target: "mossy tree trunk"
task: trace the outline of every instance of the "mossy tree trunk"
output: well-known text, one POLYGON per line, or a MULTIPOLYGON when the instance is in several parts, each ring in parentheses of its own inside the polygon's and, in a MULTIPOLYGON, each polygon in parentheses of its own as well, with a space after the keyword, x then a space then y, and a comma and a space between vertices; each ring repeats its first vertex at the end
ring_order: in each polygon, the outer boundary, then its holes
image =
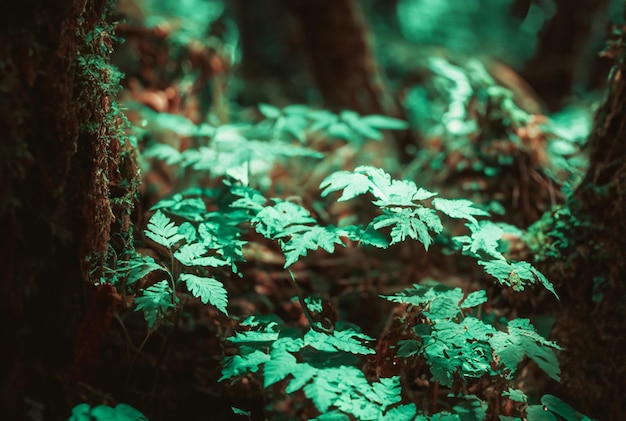
POLYGON ((93 282, 99 279, 111 243, 120 250, 128 246, 130 239, 130 208, 137 173, 132 152, 123 138, 116 106, 112 98, 117 81, 108 63, 111 27, 103 21, 109 7, 108 0, 84 1, 24 0, 0 3, 0 15, 6 18, 0 30, 0 172, 0 257, 2 268, 0 319, 3 326, 2 359, 2 419, 23 419, 28 410, 46 419, 67 418, 71 385, 87 379, 97 363, 97 351, 105 335, 110 307, 115 300, 109 289, 93 287, 93 282))
POLYGON ((607 97, 597 112, 588 145, 590 150, 590 167, 582 183, 569 203, 570 220, 562 219, 557 228, 568 241, 566 252, 549 269, 548 274, 561 296, 555 329, 556 340, 565 348, 562 354, 562 381, 555 392, 561 397, 589 415, 601 419, 621 419, 626 412, 626 337, 624 330, 626 322, 626 152, 626 52, 624 45, 626 34, 622 32, 621 41, 614 44, 615 64, 610 76, 607 97))

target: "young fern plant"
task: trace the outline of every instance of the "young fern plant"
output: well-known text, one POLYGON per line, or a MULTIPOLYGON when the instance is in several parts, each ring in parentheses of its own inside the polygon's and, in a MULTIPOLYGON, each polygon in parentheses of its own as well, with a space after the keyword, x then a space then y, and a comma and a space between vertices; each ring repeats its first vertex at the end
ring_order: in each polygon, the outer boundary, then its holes
POLYGON ((280 383, 287 394, 302 393, 313 402, 321 414, 316 420, 348 420, 348 414, 359 420, 371 420, 394 419, 383 417, 387 409, 399 403, 401 399, 399 377, 388 378, 373 382, 369 382, 362 371, 355 367, 359 356, 368 355, 376 352, 367 344, 374 339, 349 326, 340 326, 331 333, 324 333, 311 328, 303 335, 296 331, 287 329, 281 322, 266 322, 251 316, 240 325, 245 329, 226 340, 239 346, 239 352, 236 356, 226 357, 220 381, 263 370, 263 387, 268 388, 280 383))
POLYGON ((416 338, 400 341, 396 357, 406 358, 418 355, 424 358, 430 370, 432 380, 443 386, 452 388, 454 381, 466 382, 470 379, 501 377, 508 380, 513 378, 518 365, 525 357, 529 357, 547 374, 556 381, 560 381, 560 371, 555 351, 562 349, 555 343, 547 340, 539 335, 528 319, 515 319, 507 322, 504 330, 500 330, 476 317, 474 309, 487 301, 486 291, 481 290, 465 295, 460 288, 448 288, 441 286, 433 288, 415 284, 413 287, 395 295, 382 297, 393 302, 407 304, 411 307, 417 307, 424 318, 422 323, 418 323, 412 328, 416 338))
POLYGON ((149 327, 152 328, 159 317, 163 317, 169 309, 176 308, 179 302, 176 291, 178 285, 184 285, 193 296, 199 298, 202 303, 214 305, 218 310, 227 315, 227 293, 222 283, 210 274, 208 268, 214 269, 227 266, 231 266, 231 262, 220 253, 218 249, 212 248, 211 237, 201 237, 191 224, 178 226, 159 209, 149 220, 145 235, 157 244, 165 248, 170 258, 169 264, 154 264, 150 262, 146 269, 159 270, 167 274, 167 279, 162 280, 143 290, 143 294, 136 299, 136 311, 142 310, 149 327))
POLYGON ((387 227, 391 228, 389 246, 410 238, 421 242, 427 250, 432 243, 433 237, 443 232, 443 226, 438 212, 455 219, 460 219, 468 221, 466 225, 472 233, 468 236, 459 236, 452 238, 463 253, 476 259, 481 266, 501 284, 520 292, 528 284, 540 283, 558 298, 552 285, 545 276, 527 262, 518 262, 509 260, 499 251, 500 247, 499 241, 504 233, 497 225, 488 221, 478 221, 475 216, 489 216, 488 212, 475 207, 471 201, 464 199, 446 199, 434 197, 438 194, 416 186, 412 181, 392 179, 390 175, 381 169, 369 166, 359 166, 353 171, 338 171, 329 176, 321 182, 322 197, 334 192, 342 192, 337 201, 346 201, 367 193, 374 197, 373 204, 383 212, 368 224, 365 233, 371 230, 378 231, 387 227))
POLYGON ((163 279, 141 290, 141 295, 135 299, 136 311, 142 310, 150 329, 171 310, 180 308, 181 304, 176 291, 182 287, 204 304, 211 304, 227 316, 227 293, 222 283, 216 276, 230 272, 241 276, 237 269, 236 262, 243 260, 242 246, 244 245, 238 225, 249 217, 231 212, 207 211, 201 194, 217 195, 217 193, 192 191, 187 194, 179 194, 170 199, 159 202, 155 207, 156 211, 150 218, 144 235, 156 244, 159 251, 167 257, 160 262, 156 262, 153 257, 136 254, 119 265, 116 277, 125 279, 126 286, 130 286, 153 272, 161 273, 163 279), (178 219, 187 220, 179 225, 166 214, 174 215, 178 219))
MULTIPOLYGON (((235 193, 240 196, 230 206, 250 210, 252 227, 266 238, 278 241, 285 255, 285 267, 289 267, 309 251, 321 248, 332 254, 336 245, 345 246, 345 239, 385 248, 408 239, 420 241, 427 250, 433 242, 432 237, 444 232, 440 214, 453 218, 466 220, 472 235, 454 237, 462 253, 472 256, 503 284, 518 290, 528 283, 541 282, 554 292, 547 280, 528 263, 508 261, 501 252, 499 241, 504 231, 496 225, 476 218, 489 215, 468 200, 445 200, 409 181, 396 180, 379 168, 361 166, 352 172, 342 171, 332 174, 321 183, 322 196, 341 191, 339 202, 368 193, 374 197, 373 203, 382 212, 364 228, 356 226, 342 227, 320 226, 307 210, 298 204, 278 199, 267 202, 258 192, 248 188, 235 193), (511 267, 505 275, 492 268, 511 267), (383 231, 390 228, 390 240, 384 237, 383 231)), ((293 393, 301 389, 322 414, 316 419, 388 419, 431 420, 427 412, 411 403, 402 405, 398 377, 382 378, 373 383, 366 380, 363 372, 354 366, 359 361, 333 363, 329 353, 373 354, 373 350, 361 342, 374 340, 352 328, 323 331, 313 326, 303 337, 275 323, 263 324, 253 318, 242 324, 251 330, 237 334, 227 340, 239 346, 239 354, 225 359, 222 380, 262 370, 265 388, 286 380, 286 393, 293 393), (372 398, 372 391, 384 389, 386 398, 372 398), (312 363, 320 359, 325 362, 321 367, 312 363), (337 369, 344 375, 339 379, 337 369)), ((500 330, 473 315, 475 308, 487 301, 486 291, 477 291, 465 296, 460 289, 430 288, 417 285, 405 292, 382 298, 419 308, 427 322, 413 326, 414 338, 396 343, 398 358, 422 357, 426 362, 434 382, 450 389, 459 378, 464 383, 469 379, 502 379, 506 384, 515 374, 518 365, 526 356, 534 361, 553 379, 559 380, 559 369, 555 351, 559 346, 541 337, 527 319, 514 319, 500 330)), ((452 408, 453 412, 471 414, 474 419, 484 419, 487 405, 474 396, 457 396, 458 401, 452 408)), ((460 420, 447 411, 436 415, 449 417, 460 420)))

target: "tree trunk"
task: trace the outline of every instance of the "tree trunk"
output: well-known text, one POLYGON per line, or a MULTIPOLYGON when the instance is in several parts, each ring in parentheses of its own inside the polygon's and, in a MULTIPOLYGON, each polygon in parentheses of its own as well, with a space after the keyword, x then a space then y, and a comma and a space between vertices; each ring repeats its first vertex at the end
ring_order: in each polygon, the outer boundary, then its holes
POLYGON ((131 149, 126 146, 120 126, 120 116, 112 97, 117 81, 107 62, 110 44, 110 26, 103 21, 109 5, 106 0, 76 2, 70 1, 25 0, 0 4, 0 15, 7 17, 0 30, 0 122, 2 130, 0 145, 0 228, 0 257, 3 267, 0 295, 2 328, 2 400, 0 413, 7 413, 2 419, 23 419, 27 412, 49 419, 64 419, 69 416, 67 386, 84 379, 97 363, 97 351, 106 333, 106 317, 86 317, 85 320, 96 320, 99 325, 87 326, 82 322, 88 296, 108 306, 115 302, 107 289, 92 286, 99 278, 108 253, 110 236, 115 233, 114 248, 120 251, 130 244, 130 211, 137 173, 131 149))
POLYGON ((395 106, 386 92, 381 77, 376 60, 372 53, 369 29, 358 5, 354 0, 320 0, 312 2, 307 0, 294 0, 285 2, 298 21, 303 32, 305 48, 309 56, 313 75, 328 107, 344 108, 363 113, 384 113, 395 110, 395 106))
MULTIPOLYGON (((589 84, 591 75, 586 73, 591 69, 590 63, 598 62, 596 45, 606 34, 598 33, 598 29, 607 24, 606 11, 608 0, 556 0, 556 13, 544 29, 540 32, 537 51, 534 57, 528 61, 522 71, 522 75, 545 101, 548 108, 554 111, 562 108, 566 99, 572 94, 576 85, 581 85, 587 89, 589 84)), ((516 3, 517 8, 523 8, 523 4, 516 3)))
MULTIPOLYGON (((403 118, 400 109, 387 88, 373 50, 373 38, 359 4, 356 0, 286 0, 285 4, 297 19, 303 34, 303 43, 309 58, 313 76, 327 107, 338 110, 348 109, 364 114, 381 114, 403 118)), ((413 143, 408 132, 399 132, 394 135, 400 160, 407 163, 410 159, 406 148, 413 143)))
POLYGON ((626 52, 624 45, 626 33, 622 32, 621 43, 615 42, 613 52, 617 61, 611 73, 607 97, 596 114, 592 132, 589 139, 590 166, 585 178, 569 204, 570 219, 562 219, 554 225, 568 240, 561 257, 549 270, 549 278, 553 280, 561 297, 555 329, 556 340, 563 346, 562 359, 563 378, 555 392, 561 397, 589 415, 601 419, 621 419, 626 412, 626 340, 624 333, 626 315, 626 284, 624 276, 626 269, 626 83, 626 52))

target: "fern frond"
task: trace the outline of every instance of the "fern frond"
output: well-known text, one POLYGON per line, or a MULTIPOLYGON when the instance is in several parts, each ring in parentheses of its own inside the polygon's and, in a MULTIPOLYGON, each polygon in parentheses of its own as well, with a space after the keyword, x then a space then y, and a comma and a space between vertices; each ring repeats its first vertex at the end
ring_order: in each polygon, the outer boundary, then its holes
POLYGON ((268 238, 272 239, 281 238, 290 235, 286 230, 288 226, 306 224, 315 222, 315 219, 311 217, 310 212, 298 204, 286 200, 275 199, 275 204, 272 206, 266 206, 260 211, 256 215, 252 220, 255 225, 256 231, 268 238))
POLYGON ((331 226, 326 227, 316 226, 309 227, 307 226, 297 226, 289 228, 284 232, 292 237, 289 241, 280 243, 286 259, 284 267, 286 268, 298 261, 300 257, 305 256, 309 250, 315 250, 321 248, 330 253, 334 252, 335 245, 345 246, 340 236, 340 231, 331 226))
POLYGON ((173 292, 169 284, 166 280, 163 280, 143 290, 143 294, 135 299, 136 306, 135 311, 142 311, 149 327, 152 328, 159 316, 163 316, 169 308, 175 307, 172 301, 173 292))
POLYGON ((145 231, 145 235, 157 243, 169 249, 180 240, 184 239, 183 235, 178 234, 178 229, 174 222, 169 219, 164 213, 159 210, 151 217, 148 223, 147 228, 145 231))
POLYGON ((269 355, 259 350, 255 350, 249 347, 243 346, 239 348, 241 354, 233 356, 227 356, 224 360, 224 366, 222 370, 222 375, 217 381, 221 381, 240 375, 247 373, 253 373, 257 371, 261 365, 269 361, 270 357, 269 355))
POLYGON ((149 256, 143 256, 135 253, 130 259, 119 263, 116 272, 117 275, 114 279, 118 278, 120 276, 126 276, 126 284, 131 285, 144 278, 150 273, 154 271, 167 271, 164 267, 155 262, 153 258, 149 256))
POLYGON ((201 277, 190 274, 184 273, 180 275, 179 280, 185 283, 188 289, 195 297, 199 298, 203 304, 209 303, 213 305, 224 314, 228 315, 226 308, 228 303, 227 296, 227 292, 221 282, 213 278, 201 277))
POLYGON ((304 343, 309 346, 320 351, 329 352, 333 352, 342 351, 362 355, 374 354, 375 352, 372 348, 364 345, 363 343, 374 339, 369 336, 351 329, 344 330, 340 331, 336 330, 331 335, 319 332, 311 328, 304 336, 304 343))
POLYGON ((466 219, 475 224, 479 223, 473 215, 484 216, 489 216, 489 213, 475 207, 472 201, 464 199, 457 199, 451 200, 439 198, 435 198, 433 201, 433 206, 438 210, 453 218, 462 219, 466 219))
POLYGON ((560 370, 557 357, 554 351, 562 349, 556 343, 547 340, 537 333, 536 329, 530 323, 529 319, 515 319, 510 321, 507 328, 508 332, 498 332, 490 339, 490 343, 499 358, 501 364, 513 375, 519 363, 526 356, 535 361, 540 368, 553 379, 559 381, 560 379, 560 370))

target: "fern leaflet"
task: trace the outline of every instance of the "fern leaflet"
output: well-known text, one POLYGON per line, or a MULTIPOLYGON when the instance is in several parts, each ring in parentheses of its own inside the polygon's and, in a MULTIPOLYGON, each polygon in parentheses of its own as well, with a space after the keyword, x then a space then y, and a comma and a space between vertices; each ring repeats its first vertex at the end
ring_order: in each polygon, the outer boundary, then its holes
POLYGON ((163 280, 143 290, 143 294, 135 299, 136 311, 142 310, 149 327, 152 328, 159 316, 163 316, 169 308, 172 308, 176 306, 172 303, 173 292, 170 286, 166 280, 163 280))
POLYGON ((170 220, 164 213, 159 210, 151 217, 148 223, 147 228, 145 231, 145 235, 157 243, 169 249, 176 243, 185 237, 182 235, 178 234, 178 229, 173 221, 170 220))
POLYGON ((185 283, 188 289, 194 296, 199 298, 203 304, 211 303, 213 305, 224 314, 228 315, 226 308, 228 302, 227 299, 227 293, 222 283, 213 278, 200 277, 192 274, 184 273, 180 275, 179 280, 185 283))

